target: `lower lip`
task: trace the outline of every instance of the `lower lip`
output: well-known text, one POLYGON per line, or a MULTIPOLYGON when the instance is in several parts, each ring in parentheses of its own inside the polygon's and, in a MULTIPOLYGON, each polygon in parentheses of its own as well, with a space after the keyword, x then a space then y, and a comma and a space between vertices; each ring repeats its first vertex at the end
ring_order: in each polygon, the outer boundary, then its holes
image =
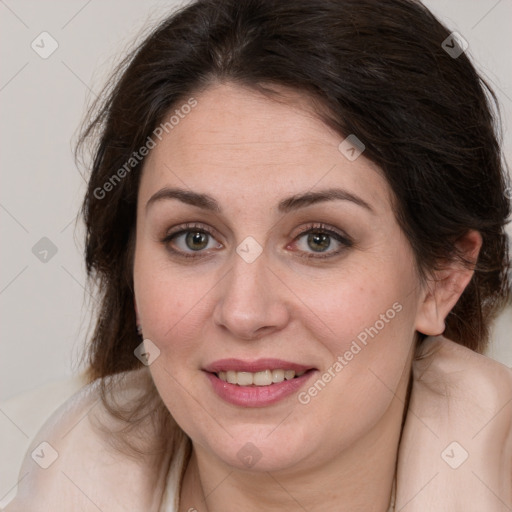
POLYGON ((218 396, 227 402, 238 406, 247 407, 264 407, 278 402, 298 391, 312 376, 315 370, 309 370, 302 376, 265 386, 241 386, 229 383, 222 380, 212 373, 205 372, 213 387, 218 396))

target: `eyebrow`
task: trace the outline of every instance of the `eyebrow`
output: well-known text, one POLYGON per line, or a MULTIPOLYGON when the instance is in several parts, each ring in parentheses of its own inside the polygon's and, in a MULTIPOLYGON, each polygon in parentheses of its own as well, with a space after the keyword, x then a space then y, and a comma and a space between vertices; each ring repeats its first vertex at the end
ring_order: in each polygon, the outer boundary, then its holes
MULTIPOLYGON (((310 192, 294 195, 284 199, 279 203, 278 208, 279 212, 285 213, 318 203, 336 200, 349 201, 373 213, 376 213, 369 204, 357 195, 340 188, 330 188, 314 192, 310 192)), ((153 194, 146 204, 146 212, 152 204, 165 200, 176 199, 184 203, 215 213, 222 213, 222 209, 217 201, 211 196, 207 194, 193 192, 182 188, 170 188, 166 187, 153 194)))

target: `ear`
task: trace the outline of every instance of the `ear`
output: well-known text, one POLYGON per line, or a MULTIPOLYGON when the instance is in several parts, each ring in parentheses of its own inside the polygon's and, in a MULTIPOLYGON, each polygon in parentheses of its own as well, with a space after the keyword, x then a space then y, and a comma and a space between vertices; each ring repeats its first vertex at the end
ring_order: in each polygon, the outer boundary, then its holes
POLYGON ((465 259, 473 264, 469 267, 463 265, 459 260, 448 261, 441 269, 434 271, 425 286, 423 297, 420 301, 419 308, 416 319, 416 330, 430 336, 436 336, 442 334, 445 329, 445 319, 455 305, 474 274, 473 268, 477 261, 482 244, 482 237, 478 231, 471 230, 458 240, 455 245, 465 259))

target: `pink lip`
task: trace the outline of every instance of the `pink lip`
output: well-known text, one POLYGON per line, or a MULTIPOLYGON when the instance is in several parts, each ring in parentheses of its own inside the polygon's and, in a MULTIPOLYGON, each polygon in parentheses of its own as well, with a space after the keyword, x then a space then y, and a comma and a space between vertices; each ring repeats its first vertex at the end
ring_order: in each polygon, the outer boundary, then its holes
POLYGON ((293 370, 297 372, 306 371, 314 368, 313 367, 282 360, 269 358, 265 358, 252 361, 245 361, 238 359, 224 359, 213 362, 204 368, 205 371, 212 373, 217 373, 221 371, 234 371, 249 372, 253 373, 269 369, 272 370, 278 369, 289 370, 293 370))
POLYGON ((274 404, 296 392, 316 373, 316 369, 298 364, 276 359, 260 359, 252 362, 233 359, 225 359, 214 362, 205 368, 205 375, 209 380, 215 393, 226 402, 243 407, 262 407, 274 404), (223 381, 215 374, 221 371, 245 371, 253 373, 268 369, 277 369, 301 371, 306 371, 303 376, 266 386, 241 386, 223 381))

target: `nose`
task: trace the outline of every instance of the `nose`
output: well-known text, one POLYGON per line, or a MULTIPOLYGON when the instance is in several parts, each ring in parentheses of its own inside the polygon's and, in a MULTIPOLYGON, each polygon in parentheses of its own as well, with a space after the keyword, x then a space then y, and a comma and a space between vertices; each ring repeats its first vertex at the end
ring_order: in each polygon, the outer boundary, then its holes
POLYGON ((233 263, 231 269, 216 289, 218 294, 213 315, 215 323, 230 332, 235 339, 255 340, 283 329, 289 321, 290 315, 290 305, 287 301, 287 288, 279 278, 276 271, 269 268, 264 251, 256 260, 249 263, 234 252, 232 259, 233 263))

